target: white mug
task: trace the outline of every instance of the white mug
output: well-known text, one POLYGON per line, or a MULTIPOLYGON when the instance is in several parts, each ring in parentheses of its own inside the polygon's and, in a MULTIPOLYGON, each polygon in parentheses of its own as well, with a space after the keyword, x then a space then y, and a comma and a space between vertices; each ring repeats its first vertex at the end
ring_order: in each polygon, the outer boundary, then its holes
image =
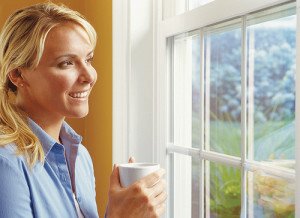
POLYGON ((119 167, 119 171, 121 186, 123 187, 127 187, 136 181, 156 171, 160 168, 160 165, 156 163, 129 163, 125 164, 120 164, 119 167))

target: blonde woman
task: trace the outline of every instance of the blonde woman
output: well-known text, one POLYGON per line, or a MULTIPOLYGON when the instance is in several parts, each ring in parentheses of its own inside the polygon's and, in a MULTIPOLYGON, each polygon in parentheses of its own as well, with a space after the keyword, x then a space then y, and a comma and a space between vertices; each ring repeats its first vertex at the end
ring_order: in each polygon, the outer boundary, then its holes
MULTIPOLYGON (((97 74, 92 65, 93 54, 97 38, 94 28, 78 13, 64 6, 59 6, 52 3, 42 3, 18 10, 9 17, 4 26, 0 35, 0 175, 0 217, 66 217, 98 217, 95 195, 95 187, 93 167, 90 155, 81 142, 81 137, 64 121, 65 117, 81 118, 88 114, 88 97, 97 79, 97 74)), ((110 180, 109 200, 106 217, 157 217, 163 213, 166 196, 163 175, 163 171, 158 171, 127 188, 122 188, 119 182, 118 167, 114 167, 110 180)))

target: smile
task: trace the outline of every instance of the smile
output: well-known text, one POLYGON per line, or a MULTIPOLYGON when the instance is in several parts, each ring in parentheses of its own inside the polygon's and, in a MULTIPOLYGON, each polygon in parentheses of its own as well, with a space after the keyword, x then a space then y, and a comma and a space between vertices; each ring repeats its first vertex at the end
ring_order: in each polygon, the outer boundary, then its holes
POLYGON ((87 97, 87 96, 89 92, 90 91, 85 91, 83 92, 69 93, 69 97, 70 96, 73 98, 83 98, 87 97))

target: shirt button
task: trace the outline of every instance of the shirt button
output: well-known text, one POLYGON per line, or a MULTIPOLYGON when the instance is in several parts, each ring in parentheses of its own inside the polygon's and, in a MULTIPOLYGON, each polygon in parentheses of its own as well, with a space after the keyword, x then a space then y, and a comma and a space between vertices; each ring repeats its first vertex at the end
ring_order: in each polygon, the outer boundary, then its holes
POLYGON ((81 199, 78 195, 77 199, 78 203, 81 202, 81 199))

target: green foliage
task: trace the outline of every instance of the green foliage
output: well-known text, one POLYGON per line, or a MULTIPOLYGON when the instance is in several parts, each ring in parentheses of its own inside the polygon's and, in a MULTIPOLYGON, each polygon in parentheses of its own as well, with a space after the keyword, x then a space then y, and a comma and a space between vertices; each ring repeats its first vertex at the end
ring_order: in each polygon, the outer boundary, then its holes
MULTIPOLYGON (((254 25, 248 28, 247 34, 248 68, 251 64, 251 73, 249 68, 246 77, 252 76, 253 84, 247 84, 248 92, 248 97, 253 97, 252 105, 248 105, 253 111, 253 119, 247 121, 253 123, 254 132, 248 136, 253 143, 253 156, 256 161, 268 161, 284 159, 295 160, 295 75, 296 35, 295 28, 280 26, 274 28, 281 20, 275 20, 269 28, 264 25, 254 25), (253 41, 248 41, 252 37, 253 41), (250 56, 250 52, 255 55, 250 56)), ((209 65, 208 74, 210 83, 204 84, 209 86, 210 118, 209 122, 210 130, 209 142, 210 150, 234 156, 240 157, 241 151, 241 62, 241 29, 231 29, 225 32, 210 35, 210 45, 204 49, 209 49, 210 57, 205 56, 206 62, 209 58, 209 65)), ((241 173, 238 169, 214 163, 209 163, 210 172, 209 176, 210 186, 210 205, 211 217, 230 218, 240 217, 241 203, 241 173)), ((199 118, 200 98, 199 77, 193 76, 193 147, 200 147, 200 122, 199 118)), ((268 211, 256 202, 254 216, 261 217, 278 217, 295 217, 294 212, 282 214, 277 214, 273 211, 268 211)), ((200 75, 200 54, 199 45, 195 45, 193 52, 196 61, 193 61, 193 75, 200 75)), ((295 16, 282 18, 295 23, 295 16)))
MULTIPOLYGON (((228 167, 223 165, 214 163, 210 163, 210 195, 211 213, 213 213, 215 218, 216 217, 228 218, 233 217, 240 217, 241 195, 241 179, 240 170, 232 167, 228 167)), ((241 129, 238 123, 219 121, 211 122, 210 128, 211 136, 211 150, 217 151, 221 153, 233 155, 240 156, 241 129)))
POLYGON ((235 169, 231 167, 226 167, 219 164, 210 163, 210 194, 211 192, 210 201, 210 205, 211 203, 210 209, 212 214, 218 215, 222 215, 222 217, 239 217, 240 215, 241 200, 240 199, 241 188, 240 181, 240 169, 235 169))

